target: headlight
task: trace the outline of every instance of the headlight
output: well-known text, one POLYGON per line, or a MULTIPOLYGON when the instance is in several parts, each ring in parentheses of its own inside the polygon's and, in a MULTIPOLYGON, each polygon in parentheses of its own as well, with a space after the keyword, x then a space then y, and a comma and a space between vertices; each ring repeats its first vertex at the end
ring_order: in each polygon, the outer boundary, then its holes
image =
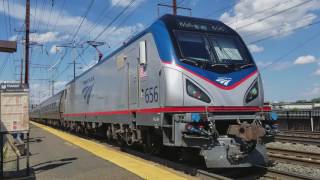
POLYGON ((209 97, 199 88, 191 82, 188 79, 186 82, 187 94, 192 97, 199 100, 203 101, 207 103, 210 103, 211 101, 209 97))
POLYGON ((258 97, 259 93, 259 90, 258 81, 256 81, 249 91, 246 96, 246 103, 248 103, 254 99, 258 97))

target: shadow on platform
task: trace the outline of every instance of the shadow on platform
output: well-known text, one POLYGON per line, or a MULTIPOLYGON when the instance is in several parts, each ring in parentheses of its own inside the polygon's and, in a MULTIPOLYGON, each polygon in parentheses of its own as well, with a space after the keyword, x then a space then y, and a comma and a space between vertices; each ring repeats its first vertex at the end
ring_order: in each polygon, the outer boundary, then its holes
POLYGON ((57 160, 44 162, 42 163, 37 164, 30 167, 29 175, 27 175, 27 170, 25 169, 17 171, 8 171, 4 172, 4 176, 2 179, 7 180, 35 180, 36 178, 36 174, 62 166, 72 163, 73 161, 79 159, 75 157, 71 157, 73 158, 65 158, 57 160))
POLYGON ((53 169, 64 165, 72 163, 72 161, 77 160, 76 156, 71 158, 67 158, 51 161, 49 161, 37 164, 37 165, 32 166, 33 169, 36 174, 40 172, 41 172, 53 169))

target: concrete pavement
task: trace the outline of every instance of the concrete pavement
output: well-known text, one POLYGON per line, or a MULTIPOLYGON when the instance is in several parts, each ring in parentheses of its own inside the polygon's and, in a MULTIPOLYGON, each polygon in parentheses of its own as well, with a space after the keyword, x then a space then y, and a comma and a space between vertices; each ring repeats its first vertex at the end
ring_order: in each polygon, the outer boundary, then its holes
POLYGON ((58 179, 79 180, 83 179, 87 180, 90 179, 94 180, 105 179, 115 180, 120 179, 128 179, 133 180, 142 178, 112 163, 102 159, 86 151, 81 148, 70 143, 36 126, 31 125, 30 146, 31 157, 30 158, 30 166, 35 174, 36 179, 43 180, 58 179))

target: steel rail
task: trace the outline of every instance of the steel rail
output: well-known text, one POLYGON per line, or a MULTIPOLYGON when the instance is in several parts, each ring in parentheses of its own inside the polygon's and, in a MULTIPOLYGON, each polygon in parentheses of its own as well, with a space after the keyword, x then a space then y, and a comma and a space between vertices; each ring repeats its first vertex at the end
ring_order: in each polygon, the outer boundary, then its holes
POLYGON ((279 130, 280 133, 291 134, 311 134, 314 135, 312 134, 319 135, 320 135, 320 131, 310 131, 296 130, 279 130))
POLYGON ((320 153, 312 152, 308 152, 293 150, 280 148, 268 147, 267 148, 268 152, 274 154, 283 154, 293 156, 304 158, 307 158, 315 160, 320 160, 320 153))
POLYGON ((320 168, 320 159, 313 159, 307 156, 301 157, 293 155, 297 152, 290 154, 288 151, 284 153, 279 153, 279 151, 275 153, 271 152, 268 152, 268 154, 269 158, 278 162, 282 162, 285 163, 301 165, 306 166, 315 167, 320 168))
POLYGON ((298 143, 312 145, 320 146, 320 138, 310 137, 295 136, 285 135, 276 135, 275 137, 275 141, 284 142, 294 143, 298 143))

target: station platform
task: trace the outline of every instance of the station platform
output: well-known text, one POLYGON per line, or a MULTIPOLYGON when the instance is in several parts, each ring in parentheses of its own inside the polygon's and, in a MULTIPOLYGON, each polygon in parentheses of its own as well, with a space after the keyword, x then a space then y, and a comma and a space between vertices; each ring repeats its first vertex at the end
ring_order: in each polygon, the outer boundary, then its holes
POLYGON ((139 179, 194 179, 184 174, 165 167, 161 167, 161 165, 145 160, 111 148, 106 145, 92 141, 40 124, 32 122, 30 132, 30 151, 31 155, 30 160, 30 166, 37 180, 48 179, 66 179, 70 180, 77 179, 93 179, 97 180, 102 179, 110 179, 114 180, 119 179, 128 179, 132 180, 139 179))

